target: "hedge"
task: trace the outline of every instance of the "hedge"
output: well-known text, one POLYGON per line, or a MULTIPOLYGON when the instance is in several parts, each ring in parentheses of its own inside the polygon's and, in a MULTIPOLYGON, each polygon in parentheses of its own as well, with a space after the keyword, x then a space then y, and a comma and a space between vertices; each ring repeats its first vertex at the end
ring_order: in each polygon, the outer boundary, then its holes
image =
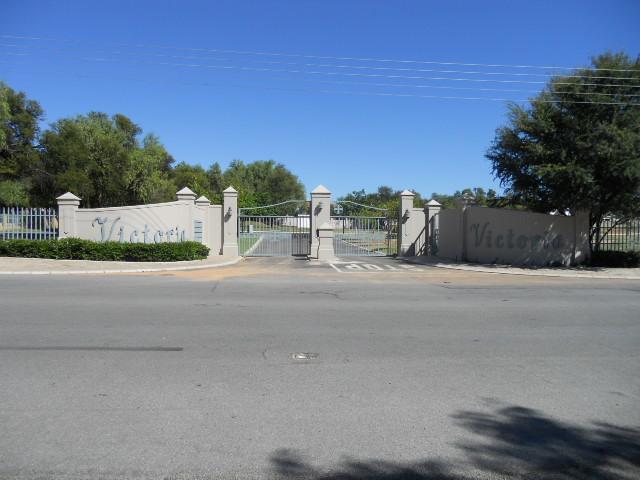
POLYGON ((640 252, 634 251, 629 251, 625 252, 619 251, 599 251, 591 253, 590 266, 601 267, 606 267, 629 268, 640 267, 640 252))
POLYGON ((154 244, 107 242, 102 243, 72 238, 57 240, 10 240, 0 241, 0 256, 15 257, 111 261, 165 262, 197 260, 207 258, 210 249, 202 244, 195 242, 162 243, 154 244))

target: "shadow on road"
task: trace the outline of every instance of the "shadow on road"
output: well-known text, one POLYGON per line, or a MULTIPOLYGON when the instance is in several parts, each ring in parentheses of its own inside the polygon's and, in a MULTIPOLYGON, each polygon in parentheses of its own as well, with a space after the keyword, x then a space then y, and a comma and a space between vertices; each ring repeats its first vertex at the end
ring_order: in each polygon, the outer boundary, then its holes
POLYGON ((372 460, 365 461, 347 460, 329 468, 316 468, 293 450, 277 450, 271 458, 272 469, 279 479, 343 480, 465 480, 473 478, 514 478, 532 480, 578 480, 587 479, 616 480, 640 478, 640 429, 623 427, 597 422, 586 428, 553 419, 538 411, 518 406, 508 406, 489 413, 474 411, 459 411, 452 416, 457 425, 477 437, 457 444, 463 455, 455 462, 454 469, 437 459, 426 459, 412 463, 400 463, 372 460))

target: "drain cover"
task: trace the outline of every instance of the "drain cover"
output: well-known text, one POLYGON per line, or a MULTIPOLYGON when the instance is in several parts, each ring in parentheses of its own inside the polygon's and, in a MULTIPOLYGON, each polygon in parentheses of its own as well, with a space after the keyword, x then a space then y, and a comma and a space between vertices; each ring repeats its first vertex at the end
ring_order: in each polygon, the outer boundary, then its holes
POLYGON ((295 352, 297 353, 293 353, 290 355, 292 359, 299 360, 303 360, 314 359, 318 357, 318 353, 299 352, 295 352))

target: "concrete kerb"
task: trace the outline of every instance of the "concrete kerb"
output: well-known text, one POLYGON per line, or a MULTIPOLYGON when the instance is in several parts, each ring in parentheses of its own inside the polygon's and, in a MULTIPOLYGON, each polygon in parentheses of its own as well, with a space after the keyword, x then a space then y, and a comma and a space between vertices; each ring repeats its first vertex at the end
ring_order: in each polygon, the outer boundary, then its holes
MULTIPOLYGON (((136 268, 108 269, 76 270, 34 270, 12 271, 4 271, 0 270, 0 275, 80 275, 113 274, 136 273, 152 273, 161 272, 184 271, 210 269, 230 266, 238 263, 244 259, 244 257, 238 257, 230 260, 218 263, 207 263, 194 265, 193 262, 174 262, 180 266, 170 266, 154 267, 155 262, 149 262, 149 267, 136 268)), ((97 264, 104 262, 79 260, 78 262, 97 264)))
POLYGON ((418 264, 438 268, 463 271, 504 275, 537 276, 564 278, 597 279, 624 280, 640 280, 640 269, 617 269, 622 275, 612 275, 607 271, 589 270, 563 269, 551 267, 535 269, 506 265, 481 265, 453 263, 448 263, 440 261, 428 260, 423 257, 406 257, 401 260, 414 264, 418 264))

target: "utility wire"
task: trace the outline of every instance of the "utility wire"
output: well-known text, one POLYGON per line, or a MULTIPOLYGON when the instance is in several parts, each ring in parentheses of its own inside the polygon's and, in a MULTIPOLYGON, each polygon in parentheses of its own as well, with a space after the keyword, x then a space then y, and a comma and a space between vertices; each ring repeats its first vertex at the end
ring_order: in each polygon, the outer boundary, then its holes
MULTIPOLYGON (((447 96, 410 94, 381 92, 369 92, 330 90, 322 89, 270 87, 263 84, 257 85, 231 85, 226 83, 222 86, 229 87, 234 87, 247 88, 245 87, 288 92, 297 92, 319 94, 331 94, 361 96, 372 96, 429 99, 450 100, 483 101, 525 102, 529 102, 529 99, 522 99, 491 97, 482 96, 478 97, 447 96)), ((573 101, 569 100, 555 100, 535 99, 535 101, 540 103, 561 104, 582 104, 605 105, 614 105, 636 107, 640 106, 638 103, 618 102, 573 101)), ((173 84, 193 85, 195 83, 176 82, 163 82, 173 84)), ((194 85, 206 86, 220 86, 208 83, 200 83, 194 85)), ((129 80, 143 83, 152 84, 151 82, 134 79, 129 80)), ((78 75, 78 78, 84 79, 91 78, 88 75, 78 75)))
MULTIPOLYGON (((286 73, 313 75, 338 76, 372 78, 383 78, 439 81, 460 82, 493 83, 517 84, 518 83, 543 85, 548 83, 544 81, 522 80, 486 79, 451 77, 435 77, 363 73, 343 72, 332 72, 311 70, 291 69, 284 69, 260 67, 252 67, 233 65, 218 65, 186 63, 144 61, 130 61, 100 57, 68 57, 85 61, 106 62, 157 65, 193 68, 201 68, 263 72, 286 73)), ((589 83, 582 83, 581 86, 640 88, 640 85, 609 84, 589 83)), ((576 85, 575 83, 569 82, 555 82, 556 85, 576 85)))
MULTIPOLYGON (((181 47, 166 45, 151 45, 139 44, 111 43, 110 45, 138 48, 151 48, 190 51, 197 51, 246 55, 276 56, 285 57, 319 59, 330 60, 380 62, 391 63, 404 63, 438 65, 448 65, 495 68, 541 69, 546 70, 581 70, 586 68, 596 71, 629 72, 634 72, 638 69, 617 69, 578 67, 508 64, 496 64, 453 62, 446 62, 419 60, 396 59, 369 57, 315 55, 291 53, 224 49, 181 47)), ((15 39, 35 41, 53 41, 69 43, 79 43, 86 45, 85 41, 58 38, 22 35, 12 35, 2 34, 0 38, 15 39)))
MULTIPOLYGON (((541 90, 511 89, 507 88, 475 87, 468 87, 441 85, 415 84, 399 83, 380 83, 366 82, 344 81, 318 80, 312 79, 302 79, 303 81, 308 82, 337 85, 347 85, 362 86, 384 88, 410 88, 433 89, 465 91, 488 92, 521 93, 539 94, 541 90)), ((617 96, 622 95, 626 97, 640 97, 640 94, 633 94, 617 92, 618 93, 593 92, 565 91, 549 90, 548 93, 552 93, 558 95, 578 95, 617 96)), ((287 77, 271 77, 287 81, 292 79, 287 77)), ((0 63, 11 64, 15 64, 10 62, 4 62, 0 60, 0 63)), ((199 85, 209 85, 206 82, 199 85)), ((579 83, 574 85, 581 86, 579 83)), ((24 56, 29 54, 20 54, 24 56)), ((6 54, 10 56, 14 54, 6 54)))
MULTIPOLYGON (((549 79, 556 75, 552 73, 506 72, 489 72, 473 70, 445 70, 439 69, 384 67, 378 66, 330 64, 322 63, 307 63, 252 60, 248 60, 253 63, 275 65, 282 65, 323 68, 332 68, 381 71, 416 72, 422 72, 456 74, 495 76, 540 77, 549 79)), ((190 60, 233 61, 233 59, 206 56, 180 55, 171 55, 156 53, 151 53, 111 51, 96 51, 92 53, 141 57, 151 57, 190 60)), ((68 50, 82 51, 82 47, 50 47, 34 45, 0 44, 0 47, 9 48, 36 48, 42 50, 61 52, 68 50)), ((640 81, 640 77, 621 77, 582 75, 557 75, 566 78, 573 78, 604 79, 640 81)))

